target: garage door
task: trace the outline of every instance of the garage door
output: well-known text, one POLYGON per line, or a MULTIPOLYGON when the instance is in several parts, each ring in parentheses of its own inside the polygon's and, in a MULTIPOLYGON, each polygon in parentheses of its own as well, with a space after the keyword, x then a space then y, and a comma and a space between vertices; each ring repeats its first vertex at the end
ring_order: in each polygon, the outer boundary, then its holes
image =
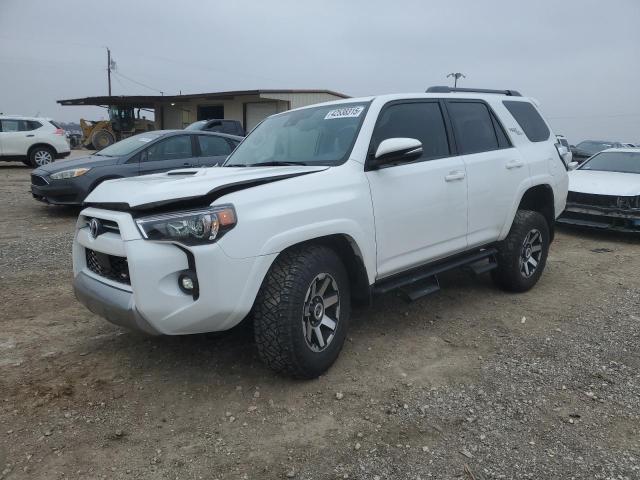
POLYGON ((246 103, 246 112, 245 129, 247 133, 265 118, 276 113, 277 113, 277 102, 257 102, 255 103, 246 103))

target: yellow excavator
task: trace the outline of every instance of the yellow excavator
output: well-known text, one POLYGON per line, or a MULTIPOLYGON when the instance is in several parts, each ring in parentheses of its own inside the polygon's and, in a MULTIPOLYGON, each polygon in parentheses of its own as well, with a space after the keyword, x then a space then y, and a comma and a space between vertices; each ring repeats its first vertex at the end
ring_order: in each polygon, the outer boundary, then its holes
POLYGON ((136 134, 154 130, 154 122, 144 118, 139 118, 140 110, 138 110, 138 117, 134 116, 134 107, 112 106, 108 108, 109 116, 109 120, 92 121, 83 119, 80 119, 80 126, 83 134, 81 142, 83 147, 94 150, 100 150, 107 147, 120 140, 136 134))

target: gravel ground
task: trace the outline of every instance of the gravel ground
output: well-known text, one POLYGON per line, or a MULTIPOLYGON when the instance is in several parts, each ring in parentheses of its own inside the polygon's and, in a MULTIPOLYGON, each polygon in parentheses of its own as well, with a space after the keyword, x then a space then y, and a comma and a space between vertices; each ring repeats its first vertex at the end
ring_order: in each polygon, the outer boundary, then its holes
POLYGON ((489 279, 455 272, 442 277, 443 291, 408 305, 392 294, 375 300, 373 307, 356 311, 347 343, 338 361, 328 373, 315 381, 298 382, 273 374, 259 362, 248 327, 225 334, 149 338, 111 326, 76 303, 71 288, 70 244, 77 210, 48 207, 34 201, 28 192, 29 170, 16 164, 1 165, 0 263, 0 479, 62 479, 268 479, 273 478, 350 479, 640 479, 640 242, 632 237, 576 230, 559 230, 543 279, 535 289, 523 295, 508 295, 494 288, 489 279))

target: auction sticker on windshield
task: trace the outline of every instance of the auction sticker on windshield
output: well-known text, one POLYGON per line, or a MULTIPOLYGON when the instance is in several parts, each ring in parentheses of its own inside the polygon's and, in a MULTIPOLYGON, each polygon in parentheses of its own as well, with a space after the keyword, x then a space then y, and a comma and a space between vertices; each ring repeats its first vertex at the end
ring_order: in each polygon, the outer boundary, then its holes
POLYGON ((352 107, 348 107, 336 109, 330 111, 326 114, 325 119, 349 118, 354 117, 359 117, 363 111, 365 107, 363 106, 356 106, 352 107))

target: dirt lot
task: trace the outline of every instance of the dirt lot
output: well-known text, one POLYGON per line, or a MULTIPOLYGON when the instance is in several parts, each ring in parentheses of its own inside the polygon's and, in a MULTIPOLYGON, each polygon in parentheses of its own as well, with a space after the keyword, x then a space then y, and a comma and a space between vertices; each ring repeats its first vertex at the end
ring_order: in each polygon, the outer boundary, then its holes
POLYGON ((0 415, 0 479, 106 478, 143 479, 336 479, 490 479, 639 479, 640 475, 640 241, 629 237, 571 230, 559 231, 542 282, 530 293, 510 296, 494 288, 487 277, 474 279, 460 272, 443 277, 443 291, 409 305, 393 294, 376 300, 372 308, 356 311, 349 338, 338 361, 326 375, 315 381, 293 381, 273 374, 260 363, 247 328, 221 336, 203 335, 174 338, 149 338, 117 328, 91 314, 75 301, 71 288, 71 238, 77 210, 48 207, 33 201, 28 192, 30 170, 18 164, 0 164, 0 415))

